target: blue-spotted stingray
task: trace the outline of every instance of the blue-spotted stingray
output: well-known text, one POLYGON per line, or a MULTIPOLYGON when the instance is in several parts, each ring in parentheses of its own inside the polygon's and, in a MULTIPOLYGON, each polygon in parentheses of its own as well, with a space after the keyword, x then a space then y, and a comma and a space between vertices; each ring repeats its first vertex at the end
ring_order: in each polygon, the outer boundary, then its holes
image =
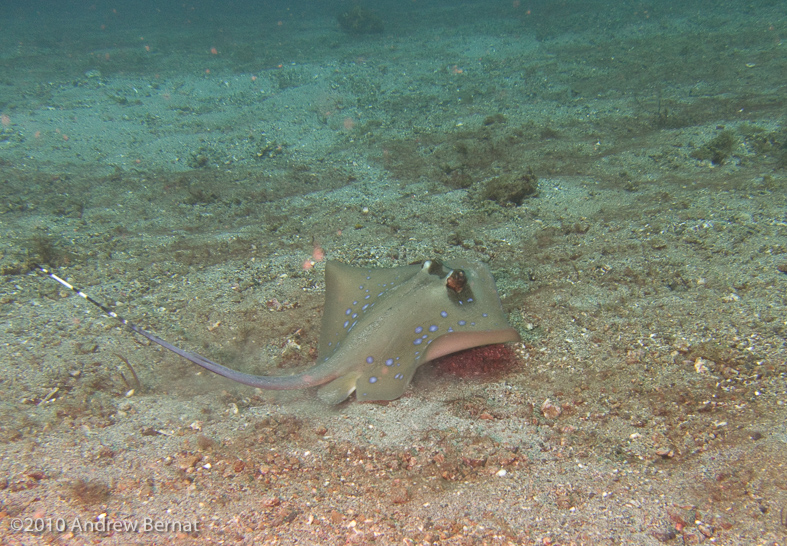
POLYGON ((447 354, 484 345, 520 341, 520 335, 507 323, 490 270, 483 264, 457 260, 451 264, 430 260, 420 264, 382 269, 354 267, 330 260, 325 267, 326 298, 316 366, 298 374, 283 376, 259 376, 236 371, 197 354, 183 350, 132 324, 42 267, 37 268, 94 304, 132 330, 167 349, 210 371, 240 383, 266 390, 291 390, 319 386, 318 396, 327 403, 338 404, 355 392, 357 401, 394 400, 402 395, 420 365, 447 354))

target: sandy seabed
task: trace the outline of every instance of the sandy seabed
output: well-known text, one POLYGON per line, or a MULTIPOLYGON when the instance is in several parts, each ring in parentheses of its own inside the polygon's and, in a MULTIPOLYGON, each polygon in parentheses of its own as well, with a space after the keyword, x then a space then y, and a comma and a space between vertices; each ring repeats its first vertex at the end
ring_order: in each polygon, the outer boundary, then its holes
POLYGON ((739 7, 692 1, 674 8, 560 2, 543 6, 429 5, 383 9, 384 33, 354 38, 341 31, 331 10, 271 9, 262 22, 194 13, 147 15, 131 27, 115 12, 13 14, 3 18, 0 103, 0 309, 0 536, 4 544, 785 544, 787 535, 787 170, 785 16, 777 1, 739 7), (252 374, 286 374, 306 369, 315 359, 324 294, 320 254, 355 265, 390 267, 424 259, 465 258, 490 264, 510 323, 522 333, 523 343, 477 349, 422 366, 403 397, 391 403, 322 405, 313 391, 266 393, 213 376, 136 336, 32 267, 39 261, 133 322, 180 346, 252 374))

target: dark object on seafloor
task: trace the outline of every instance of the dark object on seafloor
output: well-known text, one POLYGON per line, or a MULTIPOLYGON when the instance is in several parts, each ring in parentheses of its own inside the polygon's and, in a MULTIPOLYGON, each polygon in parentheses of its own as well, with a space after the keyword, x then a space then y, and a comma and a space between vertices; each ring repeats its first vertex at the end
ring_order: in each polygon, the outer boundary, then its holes
POLYGON ((383 21, 379 16, 367 9, 357 4, 336 16, 342 30, 347 33, 353 35, 358 35, 382 33, 384 29, 383 21))

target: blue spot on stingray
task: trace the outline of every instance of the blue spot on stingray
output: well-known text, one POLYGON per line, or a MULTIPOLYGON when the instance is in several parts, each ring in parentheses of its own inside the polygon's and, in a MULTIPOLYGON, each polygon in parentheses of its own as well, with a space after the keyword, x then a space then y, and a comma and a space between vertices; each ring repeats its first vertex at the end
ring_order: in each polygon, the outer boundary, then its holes
POLYGON ((454 332, 454 329, 451 327, 449 327, 448 330, 448 332, 454 332))
POLYGON ((349 307, 345 312, 346 315, 350 315, 352 311, 351 307, 350 309, 349 307))
POLYGON ((370 295, 366 295, 364 299, 367 299, 367 301, 370 297, 370 295))
POLYGON ((467 325, 465 320, 460 320, 459 322, 458 320, 458 325, 463 326, 467 325))
POLYGON ((440 315, 444 318, 446 318, 448 315, 446 311, 441 311, 440 315))
POLYGON ((386 360, 385 363, 387 366, 391 366, 394 362, 394 360, 390 358, 386 360))
POLYGON ((362 290, 364 289, 363 285, 361 285, 360 284, 359 289, 362 290))
POLYGON ((468 298, 467 302, 470 303, 474 301, 473 298, 468 298))
POLYGON ((477 324, 475 322, 471 322, 471 326, 475 326, 477 324))
POLYGON ((399 373, 394 376, 395 379, 403 379, 403 374, 399 373))
POLYGON ((349 320, 347 321, 345 321, 343 326, 345 327, 343 328, 347 328, 348 327, 350 323, 349 324, 349 320))
POLYGON ((376 383, 378 379, 377 377, 370 377, 369 379, 369 383, 376 383))
POLYGON ((424 329, 420 326, 419 326, 415 328, 415 333, 418 334, 422 332, 423 330, 424 329))
POLYGON ((367 276, 366 279, 369 280, 371 279, 371 276, 367 276))
POLYGON ((383 295, 384 293, 385 292, 381 292, 379 293, 378 293, 377 297, 379 297, 383 295))
POLYGON ((414 345, 418 345, 421 344, 423 340, 421 338, 417 338, 413 343, 414 345))
POLYGON ((374 361, 373 357, 372 356, 368 356, 366 359, 366 361, 368 364, 372 364, 374 361))
POLYGON ((358 317, 358 313, 353 313, 352 318, 354 319, 358 317))
POLYGON ((432 325, 429 327, 429 331, 432 332, 436 332, 438 330, 438 326, 434 325, 432 325))
POLYGON ((483 313, 482 316, 482 317, 486 317, 484 318, 488 317, 488 314, 487 313, 483 313))

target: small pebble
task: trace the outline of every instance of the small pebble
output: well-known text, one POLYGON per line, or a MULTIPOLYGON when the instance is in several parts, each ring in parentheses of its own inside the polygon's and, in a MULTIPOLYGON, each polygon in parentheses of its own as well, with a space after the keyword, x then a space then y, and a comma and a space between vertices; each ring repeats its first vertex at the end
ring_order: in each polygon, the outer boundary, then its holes
POLYGON ((670 458, 674 457, 674 451, 670 449, 665 447, 661 447, 656 450, 656 454, 661 457, 666 458, 670 458))
POLYGON ((562 408, 554 404, 550 399, 546 399, 543 403, 540 409, 543 415, 548 418, 551 419, 557 418, 562 412, 562 408))

